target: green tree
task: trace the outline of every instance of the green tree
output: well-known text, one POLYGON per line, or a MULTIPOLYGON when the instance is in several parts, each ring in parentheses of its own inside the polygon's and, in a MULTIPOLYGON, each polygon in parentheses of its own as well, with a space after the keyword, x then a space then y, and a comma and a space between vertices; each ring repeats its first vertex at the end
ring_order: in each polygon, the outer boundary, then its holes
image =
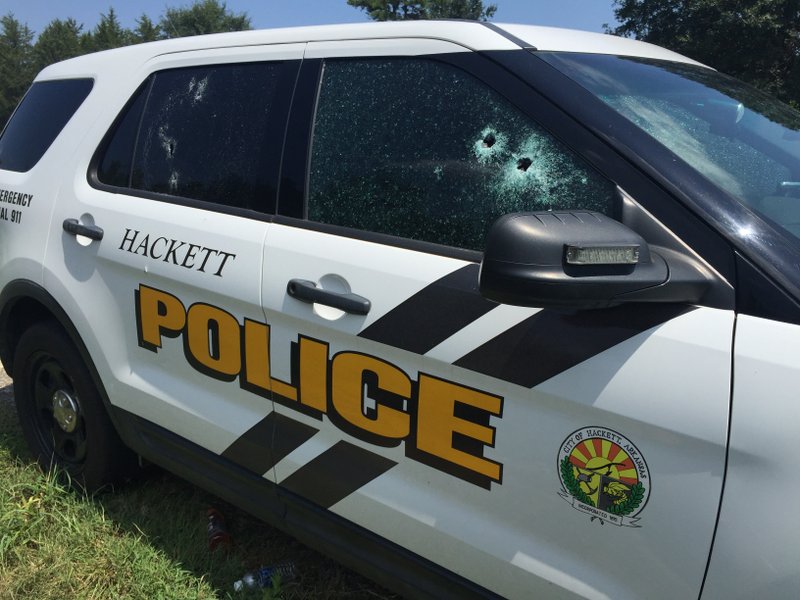
POLYGON ((132 39, 133 43, 138 43, 155 41, 161 37, 160 31, 158 27, 145 13, 135 21, 137 26, 132 33, 132 39))
POLYGON ((187 8, 167 8, 159 23, 159 28, 163 36, 167 38, 181 37, 220 32, 247 30, 252 28, 250 19, 246 13, 235 14, 229 11, 225 3, 217 0, 199 0, 187 8))
POLYGON ((27 25, 22 24, 14 18, 13 14, 9 13, 0 19, 0 130, 4 126, 18 102, 30 84, 34 76, 33 48, 32 43, 34 35, 27 25))
POLYGON ((100 20, 93 31, 86 33, 82 39, 82 45, 85 51, 92 52, 116 48, 127 45, 133 42, 133 33, 122 27, 113 8, 114 7, 110 7, 108 13, 100 15, 100 20))
POLYGON ((74 19, 70 18, 62 21, 58 19, 51 21, 40 34, 33 48, 35 67, 36 72, 53 63, 80 55, 85 53, 81 43, 81 31, 84 25, 79 25, 74 19))
POLYGON ((493 4, 484 7, 482 0, 429 0, 426 3, 429 18, 434 19, 461 18, 459 19, 481 20, 485 21, 493 17, 497 9, 497 5, 493 4))
POLYGON ((248 29, 252 27, 247 13, 235 14, 227 10, 226 3, 215 0, 196 0, 191 6, 177 9, 167 9, 157 25, 144 13, 136 22, 136 28, 132 31, 122 27, 113 8, 109 8, 108 13, 100 15, 100 20, 93 30, 82 34, 83 25, 71 18, 64 20, 53 20, 44 29, 33 44, 34 34, 27 26, 20 23, 10 13, 0 19, 0 130, 29 86, 38 71, 53 63, 90 52, 114 48, 134 43, 154 41, 158 39, 248 29))
POLYGON ((419 0, 415 1, 403 0, 347 0, 348 5, 364 10, 371 19, 379 21, 396 20, 439 19, 455 18, 485 21, 493 17, 497 9, 495 4, 484 6, 483 0, 419 0))
POLYGON ((800 101, 800 0, 614 0, 614 13, 620 25, 606 29, 618 35, 630 36, 669 48, 742 79, 784 100, 800 101))

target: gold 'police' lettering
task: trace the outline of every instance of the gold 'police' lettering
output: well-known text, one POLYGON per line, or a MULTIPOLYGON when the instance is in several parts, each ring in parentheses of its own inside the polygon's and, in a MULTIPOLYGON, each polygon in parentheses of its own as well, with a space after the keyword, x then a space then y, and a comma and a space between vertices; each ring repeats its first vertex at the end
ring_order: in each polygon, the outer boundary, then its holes
POLYGON ((417 449, 421 452, 443 459, 497 482, 501 480, 502 465, 478 455, 455 448, 452 442, 455 433, 488 446, 493 447, 495 443, 495 428, 484 424, 456 416, 456 404, 478 409, 478 414, 501 416, 503 398, 420 373, 419 382, 418 407, 417 449))
POLYGON ((187 313, 185 338, 188 344, 188 358, 197 362, 204 369, 223 378, 233 380, 241 371, 241 339, 240 327, 236 318, 219 308, 206 304, 199 303, 191 306, 187 313))
POLYGON ((246 390, 318 419, 326 417, 339 429, 366 442, 387 447, 405 444, 405 454, 410 458, 487 489, 494 483, 502 483, 502 464, 484 457, 484 450, 495 445, 496 429, 490 425, 491 418, 502 418, 503 398, 449 381, 421 373, 416 383, 402 369, 382 359, 356 352, 340 352, 331 358, 328 343, 300 335, 293 343, 291 383, 272 377, 270 355, 270 325, 246 318, 242 324, 226 310, 199 302, 187 308, 177 297, 167 292, 141 284, 135 293, 138 340, 141 347, 156 353, 163 347, 163 338, 182 337, 186 361, 199 372, 222 381, 232 381, 238 377, 240 386, 246 390))
POLYGON ((270 362, 269 357, 270 329, 268 325, 248 319, 244 319, 244 346, 247 350, 244 356, 243 372, 240 381, 243 388, 265 396, 270 392, 270 362))
POLYGON ((388 362, 366 355, 349 352, 336 354, 332 362, 332 405, 338 415, 351 425, 367 433, 389 440, 403 440, 410 434, 410 417, 407 412, 386 405, 377 397, 371 399, 375 408, 367 407, 369 385, 365 385, 365 378, 372 375, 374 380, 374 395, 389 395, 402 399, 410 399, 412 387, 411 379, 401 370, 388 362))
POLYGON ((300 335, 299 344, 300 379, 299 385, 300 395, 300 404, 322 413, 326 412, 328 391, 327 369, 329 352, 327 344, 300 335))
POLYGON ((162 336, 175 337, 181 333, 185 325, 186 319, 186 310, 178 298, 170 294, 141 284, 135 294, 139 345, 154 351, 162 346, 162 336))

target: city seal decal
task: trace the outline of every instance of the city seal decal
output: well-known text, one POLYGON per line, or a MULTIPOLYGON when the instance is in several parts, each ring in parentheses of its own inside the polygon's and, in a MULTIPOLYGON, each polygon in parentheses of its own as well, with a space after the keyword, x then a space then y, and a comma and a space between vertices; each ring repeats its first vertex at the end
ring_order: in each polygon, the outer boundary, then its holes
POLYGON ((558 456, 558 471, 562 488, 559 495, 575 509, 603 523, 608 522, 619 526, 640 527, 638 515, 643 511, 649 497, 651 486, 649 471, 643 456, 632 442, 615 431, 601 427, 583 427, 570 434, 561 445, 558 456))

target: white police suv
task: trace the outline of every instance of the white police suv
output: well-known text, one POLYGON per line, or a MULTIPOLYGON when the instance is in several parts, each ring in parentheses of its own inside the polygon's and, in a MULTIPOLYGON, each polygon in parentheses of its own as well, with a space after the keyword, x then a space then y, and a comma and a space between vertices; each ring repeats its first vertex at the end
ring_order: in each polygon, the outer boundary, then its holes
POLYGON ((42 71, 0 136, 0 356, 13 381, 23 431, 42 464, 56 463, 91 487, 123 475, 137 454, 201 485, 410 597, 605 598, 790 598, 800 588, 800 478, 793 476, 800 395, 800 115, 729 77, 671 52, 634 41, 574 31, 468 22, 415 22, 245 32, 152 43, 72 59, 42 71))

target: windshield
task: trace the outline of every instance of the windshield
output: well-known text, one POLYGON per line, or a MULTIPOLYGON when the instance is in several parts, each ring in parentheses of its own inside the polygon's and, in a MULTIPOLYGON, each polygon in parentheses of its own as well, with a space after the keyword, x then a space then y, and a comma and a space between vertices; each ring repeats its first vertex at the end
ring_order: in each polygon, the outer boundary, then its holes
POLYGON ((796 238, 800 238, 800 114, 776 100, 737 80, 710 69, 695 65, 607 55, 538 53, 536 54, 580 84, 616 111, 652 136, 722 189, 796 238))

